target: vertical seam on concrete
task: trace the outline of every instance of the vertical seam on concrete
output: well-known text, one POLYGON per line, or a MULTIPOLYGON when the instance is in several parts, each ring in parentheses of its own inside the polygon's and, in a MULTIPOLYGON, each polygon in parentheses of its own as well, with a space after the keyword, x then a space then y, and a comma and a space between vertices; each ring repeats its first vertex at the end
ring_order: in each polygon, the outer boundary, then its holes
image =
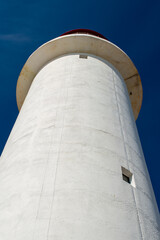
MULTIPOLYGON (((37 212, 35 220, 35 225, 36 227, 36 222, 38 218, 38 216, 40 209, 40 205, 43 192, 45 180, 46 179, 46 175, 48 166, 49 157, 51 149, 52 144, 53 134, 52 134, 51 138, 51 142, 49 150, 47 156, 46 166, 45 167, 43 181, 41 191, 39 198, 38 209, 37 207, 37 212)), ((36 228, 34 226, 33 236, 33 240, 35 236, 35 230, 36 228)), ((41 95, 43 95, 43 94, 45 90, 45 88, 44 88, 41 95)), ((56 111, 56 117, 57 115, 57 109, 56 111)), ((39 102, 42 103, 42 101, 39 102)))
MULTIPOLYGON (((63 123, 61 133, 60 142, 58 154, 56 165, 55 177, 54 179, 53 190, 52 199, 50 211, 50 216, 48 225, 47 236, 47 240, 48 240, 49 236, 49 232, 50 228, 52 215, 53 205, 55 194, 56 179, 57 179, 58 168, 60 153, 61 146, 62 142, 62 138, 64 127, 65 112, 68 98, 68 87, 66 85, 66 77, 65 79, 65 83, 64 85, 67 89, 65 105, 63 117, 63 123)), ((70 74, 71 76, 71 71, 73 70, 70 70, 70 74)))
MULTIPOLYGON (((125 152, 127 162, 128 170, 130 170, 129 163, 129 159, 128 154, 126 148, 124 134, 122 124, 121 118, 120 109, 117 96, 116 86, 114 77, 114 73, 112 69, 113 82, 114 84, 115 94, 117 106, 119 119, 120 126, 122 138, 125 152)), ((135 205, 137 216, 138 221, 139 225, 140 233, 142 240, 144 240, 143 236, 142 231, 140 220, 139 213, 137 207, 136 200, 133 188, 131 185, 131 189, 133 196, 135 204, 135 205)))
MULTIPOLYGON (((46 175, 47 163, 46 163, 46 167, 44 171, 44 174, 42 186, 40 194, 39 199, 37 210, 36 216, 35 219, 34 227, 33 234, 33 240, 35 236, 35 234, 36 226, 35 228, 36 224, 36 220, 37 222, 39 212, 41 199, 43 190, 45 177, 46 175)), ((41 93, 41 97, 40 104, 42 104, 42 97, 44 90, 43 88, 43 91, 41 93)), ((47 156, 47 161, 46 162, 48 162, 48 158, 47 156)), ((37 111, 38 113, 38 110, 37 111)))

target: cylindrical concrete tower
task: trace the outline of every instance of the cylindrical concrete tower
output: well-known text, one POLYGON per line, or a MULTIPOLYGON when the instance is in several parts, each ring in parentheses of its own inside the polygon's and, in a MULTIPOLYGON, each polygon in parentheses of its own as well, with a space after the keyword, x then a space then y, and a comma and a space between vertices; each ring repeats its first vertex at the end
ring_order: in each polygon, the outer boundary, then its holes
POLYGON ((90 30, 81 29, 68 32, 64 35, 50 41, 40 47, 29 57, 20 74, 17 85, 17 102, 20 112, 2 155, 0 165, 0 240, 146 240, 159 240, 159 214, 136 128, 135 120, 140 110, 142 99, 142 88, 139 75, 133 63, 124 52, 101 35, 90 30))

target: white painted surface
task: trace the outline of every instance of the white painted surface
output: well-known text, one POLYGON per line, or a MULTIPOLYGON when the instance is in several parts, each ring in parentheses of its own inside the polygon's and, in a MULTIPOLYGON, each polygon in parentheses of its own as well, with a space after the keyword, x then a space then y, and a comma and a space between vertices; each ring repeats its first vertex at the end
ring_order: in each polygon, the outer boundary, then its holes
POLYGON ((58 57, 69 54, 82 52, 83 53, 92 54, 105 60, 109 62, 119 71, 123 78, 126 84, 129 93, 131 93, 130 98, 131 103, 135 119, 136 120, 140 111, 142 102, 142 86, 140 77, 138 72, 135 66, 129 57, 118 47, 109 41, 93 35, 87 34, 73 34, 69 35, 61 36, 52 40, 47 42, 41 46, 35 51, 32 54, 28 59, 23 67, 18 79, 16 91, 17 104, 19 111, 26 96, 34 78, 41 69, 49 62, 58 57))
POLYGON ((52 61, 41 70, 34 79, 3 153, 1 158, 0 167, 0 239, 5 240, 102 240, 152 240, 159 240, 159 215, 139 140, 126 86, 121 76, 111 65, 92 56, 88 56, 88 59, 81 59, 78 54, 65 56, 52 61), (121 166, 127 169, 134 175, 136 188, 122 180, 121 166))

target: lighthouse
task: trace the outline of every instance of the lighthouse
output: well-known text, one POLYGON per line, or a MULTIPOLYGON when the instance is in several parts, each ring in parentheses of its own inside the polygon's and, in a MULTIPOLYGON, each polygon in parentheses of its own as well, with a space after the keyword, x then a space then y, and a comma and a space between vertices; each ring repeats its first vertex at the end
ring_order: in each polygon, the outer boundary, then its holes
POLYGON ((79 29, 68 32, 46 43, 37 49, 27 60, 18 79, 16 93, 19 114, 2 154, 0 164, 0 240, 136 240, 159 240, 160 234, 158 209, 147 169, 135 122, 139 114, 142 102, 142 85, 137 69, 131 60, 123 51, 100 34, 92 30, 79 29))

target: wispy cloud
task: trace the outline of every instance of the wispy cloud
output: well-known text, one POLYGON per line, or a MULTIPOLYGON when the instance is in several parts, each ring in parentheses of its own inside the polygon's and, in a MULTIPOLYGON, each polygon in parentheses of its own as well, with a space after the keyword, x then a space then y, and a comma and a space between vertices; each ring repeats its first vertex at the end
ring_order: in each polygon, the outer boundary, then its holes
POLYGON ((0 34, 0 40, 4 41, 19 42, 27 42, 31 41, 30 37, 22 34, 0 34))

